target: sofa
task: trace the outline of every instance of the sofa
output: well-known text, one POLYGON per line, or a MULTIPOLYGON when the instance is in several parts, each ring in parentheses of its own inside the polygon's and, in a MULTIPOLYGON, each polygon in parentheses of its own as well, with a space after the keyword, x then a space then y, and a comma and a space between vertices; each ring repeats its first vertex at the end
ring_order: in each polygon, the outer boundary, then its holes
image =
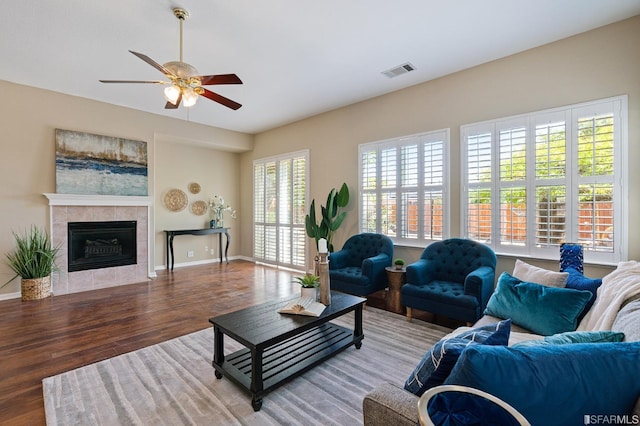
MULTIPOLYGON (((632 347, 631 359, 633 364, 640 364, 640 343, 627 343, 631 342, 640 342, 640 286, 636 285, 640 278, 633 278, 635 284, 626 287, 626 293, 620 292, 615 292, 618 296, 622 294, 628 297, 621 301, 602 300, 602 304, 589 304, 589 311, 580 313, 580 322, 574 328, 581 329, 585 323, 591 324, 598 323, 599 319, 594 314, 603 316, 611 315, 612 305, 618 304, 615 310, 615 315, 608 320, 613 324, 601 329, 624 334, 621 343, 584 343, 569 345, 558 345, 579 351, 597 347, 604 351, 609 348, 632 347)), ((419 396, 406 390, 403 384, 384 383, 367 394, 363 401, 363 410, 364 424, 368 426, 407 425, 419 425, 418 406, 419 396)), ((508 337, 508 347, 488 347, 487 351, 489 354, 508 351, 517 351, 518 346, 526 346, 534 342, 543 343, 553 331, 552 329, 542 335, 522 326, 516 323, 524 323, 519 319, 514 323, 509 324, 511 328, 508 337)), ((471 327, 460 327, 444 338, 459 335, 471 329, 477 329, 501 322, 505 318, 492 315, 491 300, 485 315, 481 318, 471 327)), ((616 398, 626 398, 632 406, 632 412, 625 414, 640 416, 640 390, 634 390, 626 395, 614 394, 616 398)), ((496 293, 500 293, 501 282, 520 281, 509 274, 503 273, 498 281, 496 293)), ((640 262, 629 262, 632 269, 627 275, 640 277, 640 262)), ((546 388, 542 393, 561 386, 555 383, 555 379, 549 379, 551 383, 543 384, 546 388)), ((452 376, 458 370, 464 370, 465 366, 459 366, 465 356, 461 357, 453 367, 452 376)), ((575 389, 582 386, 575 386, 563 395, 575 395, 575 389)), ((606 393, 611 391, 609 383, 602 387, 602 392, 606 393)), ((506 381, 513 379, 509 373, 499 380, 506 381)), ((469 357, 477 355, 466 349, 462 353, 469 352, 469 357)), ((551 345, 537 351, 550 351, 551 345)), ((640 376, 634 376, 632 381, 640 381, 640 376)), ((543 424, 539 421, 530 420, 532 424, 543 424)), ((546 287, 541 292, 554 291, 546 287)), ((546 318, 540 318, 540 324, 545 323, 546 318)), ((580 358, 573 355, 564 355, 569 359, 573 357, 580 358)), ((525 386, 517 386, 525 389, 529 387, 530 382, 525 386)), ((516 363, 514 368, 519 371, 520 366, 516 363)), ((477 370, 484 370, 485 364, 477 364, 483 366, 477 370)), ((533 328, 538 329, 538 324, 533 324, 533 328)), ((571 365, 572 368, 580 368, 580 366, 571 365)), ((637 374, 635 366, 632 374, 637 374)), ((611 275, 615 278, 615 270, 611 275)), ((558 375, 571 376, 563 373, 558 375)), ((606 282, 608 276, 602 279, 606 282)), ((584 415, 598 413, 583 413, 584 415)), ((584 420, 580 417, 580 424, 584 420)), ((540 365, 533 367, 539 369, 540 365)), ((547 323, 542 327, 548 327, 547 323)), ((632 389, 640 389, 636 386, 632 389)))

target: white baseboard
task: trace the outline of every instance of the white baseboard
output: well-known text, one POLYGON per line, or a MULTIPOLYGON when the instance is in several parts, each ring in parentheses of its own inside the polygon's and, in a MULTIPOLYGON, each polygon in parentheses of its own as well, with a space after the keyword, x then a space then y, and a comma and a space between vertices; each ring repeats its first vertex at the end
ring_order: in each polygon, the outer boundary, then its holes
MULTIPOLYGON (((190 262, 183 262, 174 264, 174 268, 178 268, 191 266, 195 266, 216 263, 220 263, 220 259, 205 259, 207 260, 202 260, 190 262)), ((243 260, 254 261, 250 258, 245 258, 242 256, 231 256, 227 258, 229 261, 234 260, 242 259, 243 260)), ((156 271, 167 269, 166 263, 163 265, 157 265, 155 268, 156 271)))
POLYGON ((18 298, 21 298, 21 292, 16 292, 14 293, 0 294, 0 300, 6 300, 18 298))

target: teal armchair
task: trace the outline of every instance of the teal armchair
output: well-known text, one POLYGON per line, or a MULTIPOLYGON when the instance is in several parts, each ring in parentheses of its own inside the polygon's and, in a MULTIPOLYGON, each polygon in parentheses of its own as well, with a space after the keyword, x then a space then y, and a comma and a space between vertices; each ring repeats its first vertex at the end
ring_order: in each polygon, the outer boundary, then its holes
POLYGON ((350 237, 345 243, 342 249, 330 254, 329 259, 330 289, 361 296, 366 296, 374 292, 386 288, 387 284, 385 268, 391 265, 393 254, 393 243, 390 238, 382 234, 368 233, 362 233, 350 237))
POLYGON ((401 288, 401 303, 407 307, 407 318, 411 319, 413 308, 425 311, 470 323, 477 321, 481 316, 494 289, 495 271, 497 260, 495 253, 491 248, 481 243, 467 239, 454 238, 433 243, 426 247, 420 259, 406 268, 407 283, 401 288))

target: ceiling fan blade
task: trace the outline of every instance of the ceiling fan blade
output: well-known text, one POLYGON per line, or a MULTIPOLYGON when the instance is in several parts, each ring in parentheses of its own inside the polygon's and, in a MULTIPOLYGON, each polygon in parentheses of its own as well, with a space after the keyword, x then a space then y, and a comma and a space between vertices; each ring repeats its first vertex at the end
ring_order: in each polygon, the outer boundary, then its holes
POLYGON ((99 80, 99 82, 106 83, 140 83, 161 84, 169 84, 168 82, 157 80, 152 81, 144 80, 99 80))
POLYGON ((145 55, 131 50, 128 51, 130 52, 136 56, 152 66, 157 69, 161 72, 168 76, 173 77, 177 77, 175 74, 165 67, 156 62, 152 59, 145 55))
POLYGON ((165 109, 177 109, 179 106, 181 102, 182 98, 182 93, 180 93, 177 99, 175 104, 172 103, 167 101, 166 106, 165 104, 165 109))
POLYGON ((201 80, 201 85, 208 85, 231 84, 244 84, 236 74, 221 74, 219 75, 215 75, 201 76, 197 77, 201 80))
POLYGON ((204 88, 202 88, 204 92, 200 95, 219 103, 225 106, 234 110, 239 109, 242 105, 234 101, 216 93, 208 90, 204 88))

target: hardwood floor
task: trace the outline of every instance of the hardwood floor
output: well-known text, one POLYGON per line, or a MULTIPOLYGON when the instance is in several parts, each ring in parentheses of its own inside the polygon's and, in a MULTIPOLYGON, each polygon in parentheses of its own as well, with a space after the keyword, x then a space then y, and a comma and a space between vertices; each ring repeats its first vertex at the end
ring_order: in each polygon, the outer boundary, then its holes
MULTIPOLYGON (((299 286, 292 282, 295 273, 262 266, 244 261, 233 261, 228 264, 215 264, 175 269, 173 273, 159 272, 158 277, 148 282, 54 297, 39 301, 22 302, 18 299, 0 301, 0 359, 3 364, 0 373, 0 425, 45 425, 41 380, 47 377, 209 327, 208 318, 299 291, 299 286)), ((384 300, 375 295, 366 302, 371 306, 384 307, 384 300)))
POLYGON ((299 289, 298 285, 292 283, 293 273, 256 265, 242 260, 227 263, 175 269, 173 273, 160 272, 158 278, 148 282, 54 297, 40 301, 22 302, 18 299, 0 301, 0 358, 3 364, 0 373, 0 425, 45 425, 41 380, 43 378, 209 327, 208 319, 213 316, 290 294, 299 289))

